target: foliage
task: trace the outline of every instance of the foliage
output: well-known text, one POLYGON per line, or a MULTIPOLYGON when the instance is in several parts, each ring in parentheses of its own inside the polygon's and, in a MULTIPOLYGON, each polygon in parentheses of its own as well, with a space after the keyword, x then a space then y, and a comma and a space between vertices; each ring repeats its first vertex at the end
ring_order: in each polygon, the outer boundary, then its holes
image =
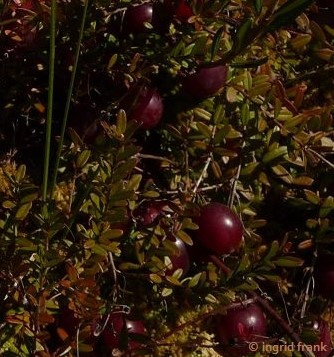
MULTIPOLYGON (((190 16, 185 22, 179 12, 162 30, 148 24, 144 33, 125 36, 120 31, 120 23, 129 1, 106 2, 102 0, 89 2, 77 65, 75 55, 84 2, 57 2, 55 78, 49 83, 49 28, 51 3, 34 0, 23 22, 7 29, 15 1, 1 1, 0 39, 1 53, 0 131, 2 159, 0 169, 0 256, 0 297, 0 353, 5 356, 111 355, 99 338, 110 313, 123 309, 145 322, 148 334, 138 355, 166 356, 166 350, 181 356, 215 355, 212 317, 232 303, 243 301, 255 292, 268 300, 282 316, 288 314, 292 328, 299 334, 303 329, 302 322, 317 314, 325 316, 329 303, 312 292, 312 267, 319 252, 333 250, 333 112, 333 28, 313 20, 318 5, 306 0, 276 1, 248 0, 218 1, 206 0, 189 1, 190 16), (240 250, 228 256, 194 260, 185 277, 179 269, 170 276, 166 268, 177 249, 170 237, 177 236, 190 248, 195 245, 196 218, 202 205, 210 201, 219 201, 232 207, 243 220, 244 240, 240 250), (128 118, 138 90, 145 85, 156 88, 163 96, 165 109, 162 122, 155 128, 145 132, 128 118), (194 99, 183 91, 182 82, 195 68, 224 64, 228 67, 227 83, 217 94, 202 100, 194 99), (43 153, 46 145, 51 145, 50 177, 57 172, 56 186, 51 179, 45 201, 42 192, 43 153), (146 202, 163 202, 163 208, 152 224, 143 225, 137 212, 146 202), (54 87, 51 141, 44 142, 49 85, 54 87), (61 325, 63 310, 78 320, 73 334, 61 325), (73 92, 66 93, 74 65, 75 72, 73 92), (67 121, 65 141, 60 140, 63 116, 67 121), (59 141, 61 145, 59 167, 53 167, 59 141), (28 26, 29 42, 17 26, 28 26), (68 97, 70 101, 69 114, 64 106, 68 97)), ((269 316, 273 341, 292 338, 283 328, 277 329, 275 318, 269 316)))

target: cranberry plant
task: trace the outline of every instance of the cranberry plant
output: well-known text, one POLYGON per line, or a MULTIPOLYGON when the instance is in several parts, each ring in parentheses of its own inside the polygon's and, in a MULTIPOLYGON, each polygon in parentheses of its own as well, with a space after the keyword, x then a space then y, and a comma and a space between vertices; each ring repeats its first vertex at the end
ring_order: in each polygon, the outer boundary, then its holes
MULTIPOLYGON (((247 343, 254 341, 273 345, 283 343, 325 344, 329 350, 314 356, 329 357, 331 347, 331 300, 334 294, 333 239, 334 180, 333 175, 333 15, 331 2, 304 0, 276 1, 272 0, 106 1, 7 0, 0 2, 0 46, 1 50, 0 129, 1 164, 0 169, 0 282, 0 354, 6 356, 165 356, 169 355, 196 356, 252 355, 247 343)), ((294 356, 311 356, 308 352, 293 351, 294 356)))

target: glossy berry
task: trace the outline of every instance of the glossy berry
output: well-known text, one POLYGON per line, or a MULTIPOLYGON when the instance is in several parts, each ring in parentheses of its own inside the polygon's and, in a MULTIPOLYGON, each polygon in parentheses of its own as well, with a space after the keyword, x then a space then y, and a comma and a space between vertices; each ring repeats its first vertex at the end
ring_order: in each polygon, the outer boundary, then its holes
POLYGON ((318 256, 314 269, 314 273, 315 291, 324 298, 331 299, 334 297, 334 255, 328 254, 325 254, 318 256))
POLYGON ((232 356, 241 356, 245 354, 249 354, 250 352, 248 348, 248 342, 255 341, 260 341, 267 335, 267 321, 262 309, 259 305, 253 303, 246 306, 241 306, 234 308, 228 309, 226 314, 217 316, 215 321, 216 339, 220 344, 220 346, 232 356))
POLYGON ((161 120, 163 113, 164 109, 162 97, 160 95, 156 90, 146 87, 142 87, 134 100, 134 103, 131 103, 128 115, 129 120, 132 120, 138 123, 143 130, 151 129, 159 124, 161 120))
POLYGON ((191 96, 198 99, 204 99, 213 95, 217 93, 225 84, 227 76, 227 66, 223 65, 212 67, 203 67, 190 74, 183 82, 183 88, 186 93, 191 96))
POLYGON ((153 4, 149 3, 139 5, 131 6, 127 9, 125 13, 124 18, 122 25, 122 34, 136 34, 141 33, 147 30, 145 23, 151 23, 153 15, 153 4))
POLYGON ((140 5, 136 5, 128 7, 124 14, 124 18, 122 22, 122 35, 126 36, 130 34, 137 35, 149 31, 147 24, 150 24, 154 32, 162 33, 167 31, 172 18, 169 7, 159 2, 153 3, 145 3, 140 5))
POLYGON ((232 253, 233 251, 237 250, 241 243, 243 232, 243 226, 241 221, 237 214, 235 213, 227 206, 217 202, 213 202, 202 207, 200 215, 196 220, 199 228, 196 232, 196 238, 201 244, 213 254, 219 255, 232 253))
POLYGON ((315 357, 329 357, 330 353, 333 349, 333 345, 331 335, 331 331, 329 323, 324 320, 320 318, 317 318, 319 319, 313 321, 313 325, 312 328, 317 334, 317 340, 313 344, 314 346, 318 346, 320 347, 323 346, 322 350, 319 349, 319 351, 314 351, 314 353, 315 357))
POLYGON ((171 261, 172 266, 167 268, 166 273, 167 275, 171 275, 178 269, 182 269, 182 276, 186 275, 190 268, 190 259, 189 254, 187 248, 185 244, 181 239, 177 238, 175 238, 174 243, 179 251, 169 257, 171 261))
POLYGON ((166 201, 145 201, 139 206, 134 210, 133 215, 137 223, 138 224, 142 226, 149 226, 157 222, 158 218, 163 214, 163 209, 166 205, 166 201))
POLYGON ((131 334, 146 335, 146 330, 143 324, 140 320, 131 320, 127 319, 124 313, 112 313, 110 316, 109 321, 105 329, 102 333, 102 338, 105 345, 111 350, 116 348, 122 350, 137 350, 142 345, 133 338, 131 338, 131 334), (124 346, 124 341, 128 341, 128 344, 124 346))

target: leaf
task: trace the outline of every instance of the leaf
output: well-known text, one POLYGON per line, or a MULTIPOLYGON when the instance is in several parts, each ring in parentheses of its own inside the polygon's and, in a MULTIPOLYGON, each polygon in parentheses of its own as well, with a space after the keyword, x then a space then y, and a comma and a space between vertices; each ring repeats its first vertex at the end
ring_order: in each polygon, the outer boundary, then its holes
POLYGON ((230 66, 236 68, 256 68, 268 62, 269 57, 265 56, 267 57, 264 57, 252 60, 235 62, 231 63, 230 66))
POLYGON ((208 126, 205 124, 201 122, 197 122, 196 125, 198 130, 207 138, 211 138, 212 136, 212 131, 209 126, 208 126))
POLYGON ((210 60, 212 61, 216 55, 217 51, 218 52, 222 35, 225 30, 225 25, 223 26, 221 26, 216 32, 213 39, 211 49, 211 56, 210 60))
POLYGON ((159 192, 155 191, 147 191, 143 193, 143 197, 150 198, 156 198, 160 197, 160 196, 159 192))
POLYGON ((198 117, 207 121, 210 121, 211 119, 212 114, 204 109, 202 108, 198 108, 198 107, 193 109, 194 115, 198 117))
POLYGON ((136 191, 138 189, 142 179, 142 175, 140 174, 133 174, 127 184, 127 190, 131 190, 136 191))
POLYGON ((105 231, 101 234, 100 239, 104 240, 108 240, 118 238, 122 236, 123 234, 123 230, 121 229, 110 229, 105 231))
POLYGON ((76 160, 76 167, 79 168, 83 168, 86 164, 90 156, 91 152, 90 150, 83 150, 78 156, 76 160))
POLYGON ((107 69, 110 70, 114 65, 117 62, 118 56, 117 54, 113 54, 109 60, 108 62, 107 69))
POLYGON ((289 172, 281 165, 276 165, 271 168, 272 170, 278 178, 287 183, 290 184, 292 183, 293 179, 289 172))
POLYGON ((26 166, 24 165, 20 165, 18 168, 16 173, 15 176, 16 181, 19 183, 24 179, 26 172, 26 166))
POLYGON ((150 280, 154 283, 158 284, 162 283, 163 280, 162 280, 161 276, 157 275, 159 274, 152 274, 154 273, 150 274, 150 280))
POLYGON ((188 245, 192 246, 193 244, 192 238, 184 231, 183 230, 179 230, 176 235, 178 235, 176 236, 182 240, 182 241, 188 245))
POLYGON ((137 163, 137 159, 133 158, 131 158, 126 161, 119 164, 113 172, 112 176, 113 182, 117 182, 120 181, 127 176, 132 172, 137 163))
POLYGON ((311 186, 315 180, 310 177, 306 176, 297 176, 299 177, 294 177, 292 182, 294 185, 303 186, 311 186))
POLYGON ((254 0, 254 7, 256 11, 257 15, 260 15, 262 10, 263 4, 263 0, 254 0))
POLYGON ((252 174, 257 169, 260 164, 259 162, 255 162, 251 163, 242 168, 240 174, 242 176, 247 176, 252 174))
POLYGON ((120 109, 117 114, 116 126, 118 133, 123 134, 125 133, 127 125, 127 119, 126 112, 122 109, 120 109))
POLYGON ((253 98, 259 95, 265 95, 271 88, 271 83, 267 82, 263 82, 265 83, 261 83, 254 85, 254 83, 253 82, 253 87, 250 89, 248 93, 251 98, 253 98))
POLYGON ((272 161, 285 155, 287 155, 288 151, 286 146, 281 146, 271 151, 266 153, 263 157, 262 161, 266 164, 272 161))
POLYGON ((276 256, 279 249, 279 242, 275 240, 275 241, 272 242, 269 250, 264 258, 264 260, 270 261, 274 256, 276 256))
POLYGON ((20 206, 15 215, 15 218, 18 220, 22 220, 26 218, 29 213, 30 210, 32 206, 32 202, 27 202, 29 203, 24 204, 21 206, 20 206))
POLYGON ((269 24, 265 29, 265 32, 273 32, 285 25, 289 24, 298 16, 309 6, 313 3, 314 0, 290 0, 280 7, 273 15, 269 24))
POLYGON ((306 199, 310 202, 316 205, 320 204, 321 199, 320 198, 315 192, 305 189, 304 192, 306 199))
POLYGON ((238 29, 233 42, 232 52, 234 53, 238 53, 243 49, 247 47, 247 39, 249 38, 251 30, 253 23, 253 19, 251 18, 246 18, 243 22, 238 29))
POLYGON ((322 218, 326 217, 334 208, 334 198, 331 196, 327 196, 329 197, 326 197, 320 208, 319 217, 322 218))
POLYGON ((166 297, 171 295, 173 293, 173 289, 168 288, 164 288, 162 291, 162 297, 166 297))
POLYGON ((20 200, 20 203, 23 204, 30 202, 32 202, 37 199, 39 195, 38 195, 37 191, 36 193, 32 193, 25 196, 20 200))
POLYGON ((2 207, 7 209, 11 209, 15 207, 16 206, 15 202, 8 200, 2 202, 2 207))
POLYGON ((283 267, 299 267, 303 266, 304 262, 305 261, 301 259, 296 257, 290 256, 283 256, 285 257, 281 257, 274 261, 273 262, 276 266, 283 267))
POLYGON ((202 272, 200 272, 201 273, 197 273, 195 276, 194 275, 188 283, 188 287, 190 288, 194 288, 193 287, 197 286, 200 281, 203 274, 206 274, 202 272))

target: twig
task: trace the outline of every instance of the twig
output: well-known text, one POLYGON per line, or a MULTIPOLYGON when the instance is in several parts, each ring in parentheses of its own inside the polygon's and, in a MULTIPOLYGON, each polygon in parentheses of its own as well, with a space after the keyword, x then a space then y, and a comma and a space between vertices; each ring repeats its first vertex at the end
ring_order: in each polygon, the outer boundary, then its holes
POLYGON ((193 193, 193 199, 194 199, 197 192, 205 174, 206 174, 207 170, 209 165, 212 160, 212 155, 210 155, 207 159, 202 171, 195 185, 195 187, 193 193))
POLYGON ((322 161, 329 165, 333 170, 334 168, 334 164, 327 160, 325 157, 314 150, 310 148, 305 149, 310 152, 316 156, 322 161))
POLYGON ((195 325, 199 323, 207 318, 218 314, 222 314, 231 309, 232 309, 249 304, 253 303, 255 299, 251 298, 253 299, 248 299, 241 302, 235 303, 230 304, 225 306, 221 306, 206 313, 204 313, 190 321, 188 321, 178 326, 174 329, 173 330, 168 332, 159 338, 159 340, 155 344, 160 345, 161 341, 165 340, 176 333, 181 331, 187 327, 193 325, 195 325))
MULTIPOLYGON (((272 306, 270 306, 268 302, 257 294, 256 292, 252 291, 248 292, 261 306, 279 325, 282 329, 284 331, 290 336, 293 341, 297 344, 303 343, 299 336, 294 330, 279 314, 272 306)), ((306 357, 313 357, 313 354, 312 354, 307 351, 301 351, 301 354, 305 356, 306 357)))

